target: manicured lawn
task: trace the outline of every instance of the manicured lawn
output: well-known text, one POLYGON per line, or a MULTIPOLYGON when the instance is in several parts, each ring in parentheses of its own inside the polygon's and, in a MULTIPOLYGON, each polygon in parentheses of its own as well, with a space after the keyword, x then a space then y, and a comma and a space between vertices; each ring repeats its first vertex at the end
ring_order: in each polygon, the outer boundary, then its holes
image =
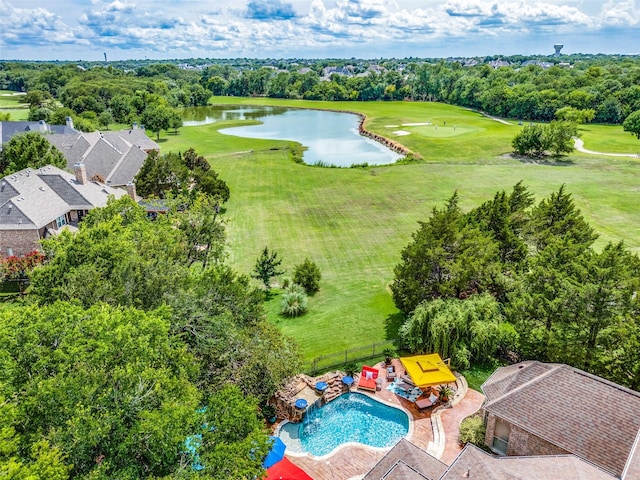
POLYGON ((636 154, 640 153, 640 140, 630 133, 624 131, 622 125, 596 125, 589 124, 579 126, 585 148, 593 151, 609 153, 627 153, 636 154))
POLYGON ((497 366, 491 365, 474 365, 468 369, 461 372, 467 381, 469 387, 477 391, 481 391, 481 386, 497 368, 497 366))
POLYGON ((10 121, 26 120, 29 112, 27 104, 24 104, 25 95, 18 92, 4 90, 0 90, 0 114, 10 113, 10 121))
MULTIPOLYGON (((396 337, 400 320, 389 293, 388 286, 402 249, 410 240, 420 221, 427 219, 433 207, 441 205, 458 189, 463 209, 469 209, 492 197, 497 190, 509 189, 521 179, 539 199, 566 184, 582 212, 601 235, 598 245, 623 239, 635 252, 640 251, 640 232, 637 228, 637 189, 640 184, 640 161, 596 157, 574 154, 569 161, 559 165, 526 163, 505 156, 517 126, 507 126, 460 108, 430 103, 355 103, 287 102, 277 104, 359 110, 371 115, 368 128, 380 133, 397 129, 385 126, 438 120, 473 130, 458 135, 437 137, 419 133, 427 126, 396 128, 415 132, 397 140, 426 157, 425 163, 358 169, 329 169, 296 164, 290 160, 286 142, 237 138, 219 134, 216 129, 244 122, 227 122, 197 127, 182 127, 177 135, 162 134, 160 143, 164 152, 194 148, 209 159, 213 167, 230 186, 231 198, 227 205, 227 214, 230 263, 241 272, 249 274, 264 245, 279 252, 287 270, 308 257, 318 264, 322 273, 321 290, 309 300, 310 313, 294 320, 279 317, 279 299, 275 297, 267 303, 268 317, 286 333, 298 341, 306 361, 320 355, 396 337)), ((267 103, 268 99, 225 99, 214 99, 250 103, 267 103)))

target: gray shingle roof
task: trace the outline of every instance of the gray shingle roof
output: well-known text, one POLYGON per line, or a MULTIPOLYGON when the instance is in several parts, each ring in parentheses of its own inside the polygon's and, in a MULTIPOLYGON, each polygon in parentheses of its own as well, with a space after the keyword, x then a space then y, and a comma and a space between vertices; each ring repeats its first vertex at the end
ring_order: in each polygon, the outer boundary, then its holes
POLYGON ((85 165, 88 177, 91 178, 95 175, 101 175, 105 180, 110 180, 110 186, 122 186, 132 181, 144 162, 148 150, 159 150, 159 146, 145 134, 145 130, 138 128, 126 130, 101 132, 79 133, 75 135, 52 135, 47 137, 63 154, 67 160, 67 165, 70 170, 77 162, 85 165))
POLYGON ((76 181, 75 175, 52 166, 48 166, 36 170, 26 169, 0 179, 0 187, 5 181, 5 192, 10 192, 14 195, 9 198, 2 197, 0 229, 12 230, 43 227, 72 210, 93 208, 106 205, 109 195, 120 197, 127 194, 124 190, 109 187, 93 182, 82 184, 76 181), (9 213, 9 205, 13 206, 9 213))
POLYGON ((511 366, 506 373, 502 372, 489 378, 482 388, 487 398, 484 410, 528 432, 620 476, 631 451, 640 427, 640 393, 566 365, 544 364, 537 362, 527 362, 521 365, 511 366))
POLYGON ((50 125, 43 121, 7 121, 3 122, 0 122, 0 138, 2 143, 8 142, 14 135, 31 131, 37 131, 44 134, 53 133, 57 134, 78 133, 78 131, 66 125, 50 125))

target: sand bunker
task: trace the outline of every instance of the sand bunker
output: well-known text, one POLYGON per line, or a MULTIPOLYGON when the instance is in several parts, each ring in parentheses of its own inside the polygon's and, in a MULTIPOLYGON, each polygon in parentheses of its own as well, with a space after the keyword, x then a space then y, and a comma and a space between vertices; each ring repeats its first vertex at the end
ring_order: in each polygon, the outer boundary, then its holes
POLYGON ((401 125, 385 125, 385 128, 397 128, 401 125))
POLYGON ((410 132, 403 130, 399 130, 397 131, 393 131, 392 134, 399 136, 409 135, 410 133, 410 132))

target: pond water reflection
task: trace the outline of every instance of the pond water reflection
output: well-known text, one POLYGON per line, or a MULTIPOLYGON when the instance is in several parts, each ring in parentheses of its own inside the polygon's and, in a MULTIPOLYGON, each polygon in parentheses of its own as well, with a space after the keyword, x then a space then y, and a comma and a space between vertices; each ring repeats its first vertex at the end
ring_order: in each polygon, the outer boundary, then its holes
POLYGON ((186 109, 183 117, 185 126, 201 125, 224 120, 259 120, 262 124, 219 129, 220 133, 242 137, 281 140, 289 140, 298 142, 307 148, 303 157, 304 162, 308 164, 320 163, 345 167, 357 164, 379 165, 393 163, 402 156, 384 146, 358 133, 359 116, 353 114, 307 109, 290 109, 278 107, 226 107, 199 107, 186 109))

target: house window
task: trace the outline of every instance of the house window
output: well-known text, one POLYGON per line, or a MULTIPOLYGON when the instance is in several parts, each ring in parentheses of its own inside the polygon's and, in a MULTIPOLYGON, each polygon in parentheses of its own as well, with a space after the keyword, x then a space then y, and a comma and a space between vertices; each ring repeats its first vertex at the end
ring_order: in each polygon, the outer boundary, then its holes
POLYGON ((66 218, 64 214, 56 219, 57 228, 61 228, 63 226, 67 224, 66 218))
POLYGON ((495 426, 492 448, 495 452, 503 455, 507 455, 507 451, 510 433, 510 425, 507 423, 497 419, 495 426))

